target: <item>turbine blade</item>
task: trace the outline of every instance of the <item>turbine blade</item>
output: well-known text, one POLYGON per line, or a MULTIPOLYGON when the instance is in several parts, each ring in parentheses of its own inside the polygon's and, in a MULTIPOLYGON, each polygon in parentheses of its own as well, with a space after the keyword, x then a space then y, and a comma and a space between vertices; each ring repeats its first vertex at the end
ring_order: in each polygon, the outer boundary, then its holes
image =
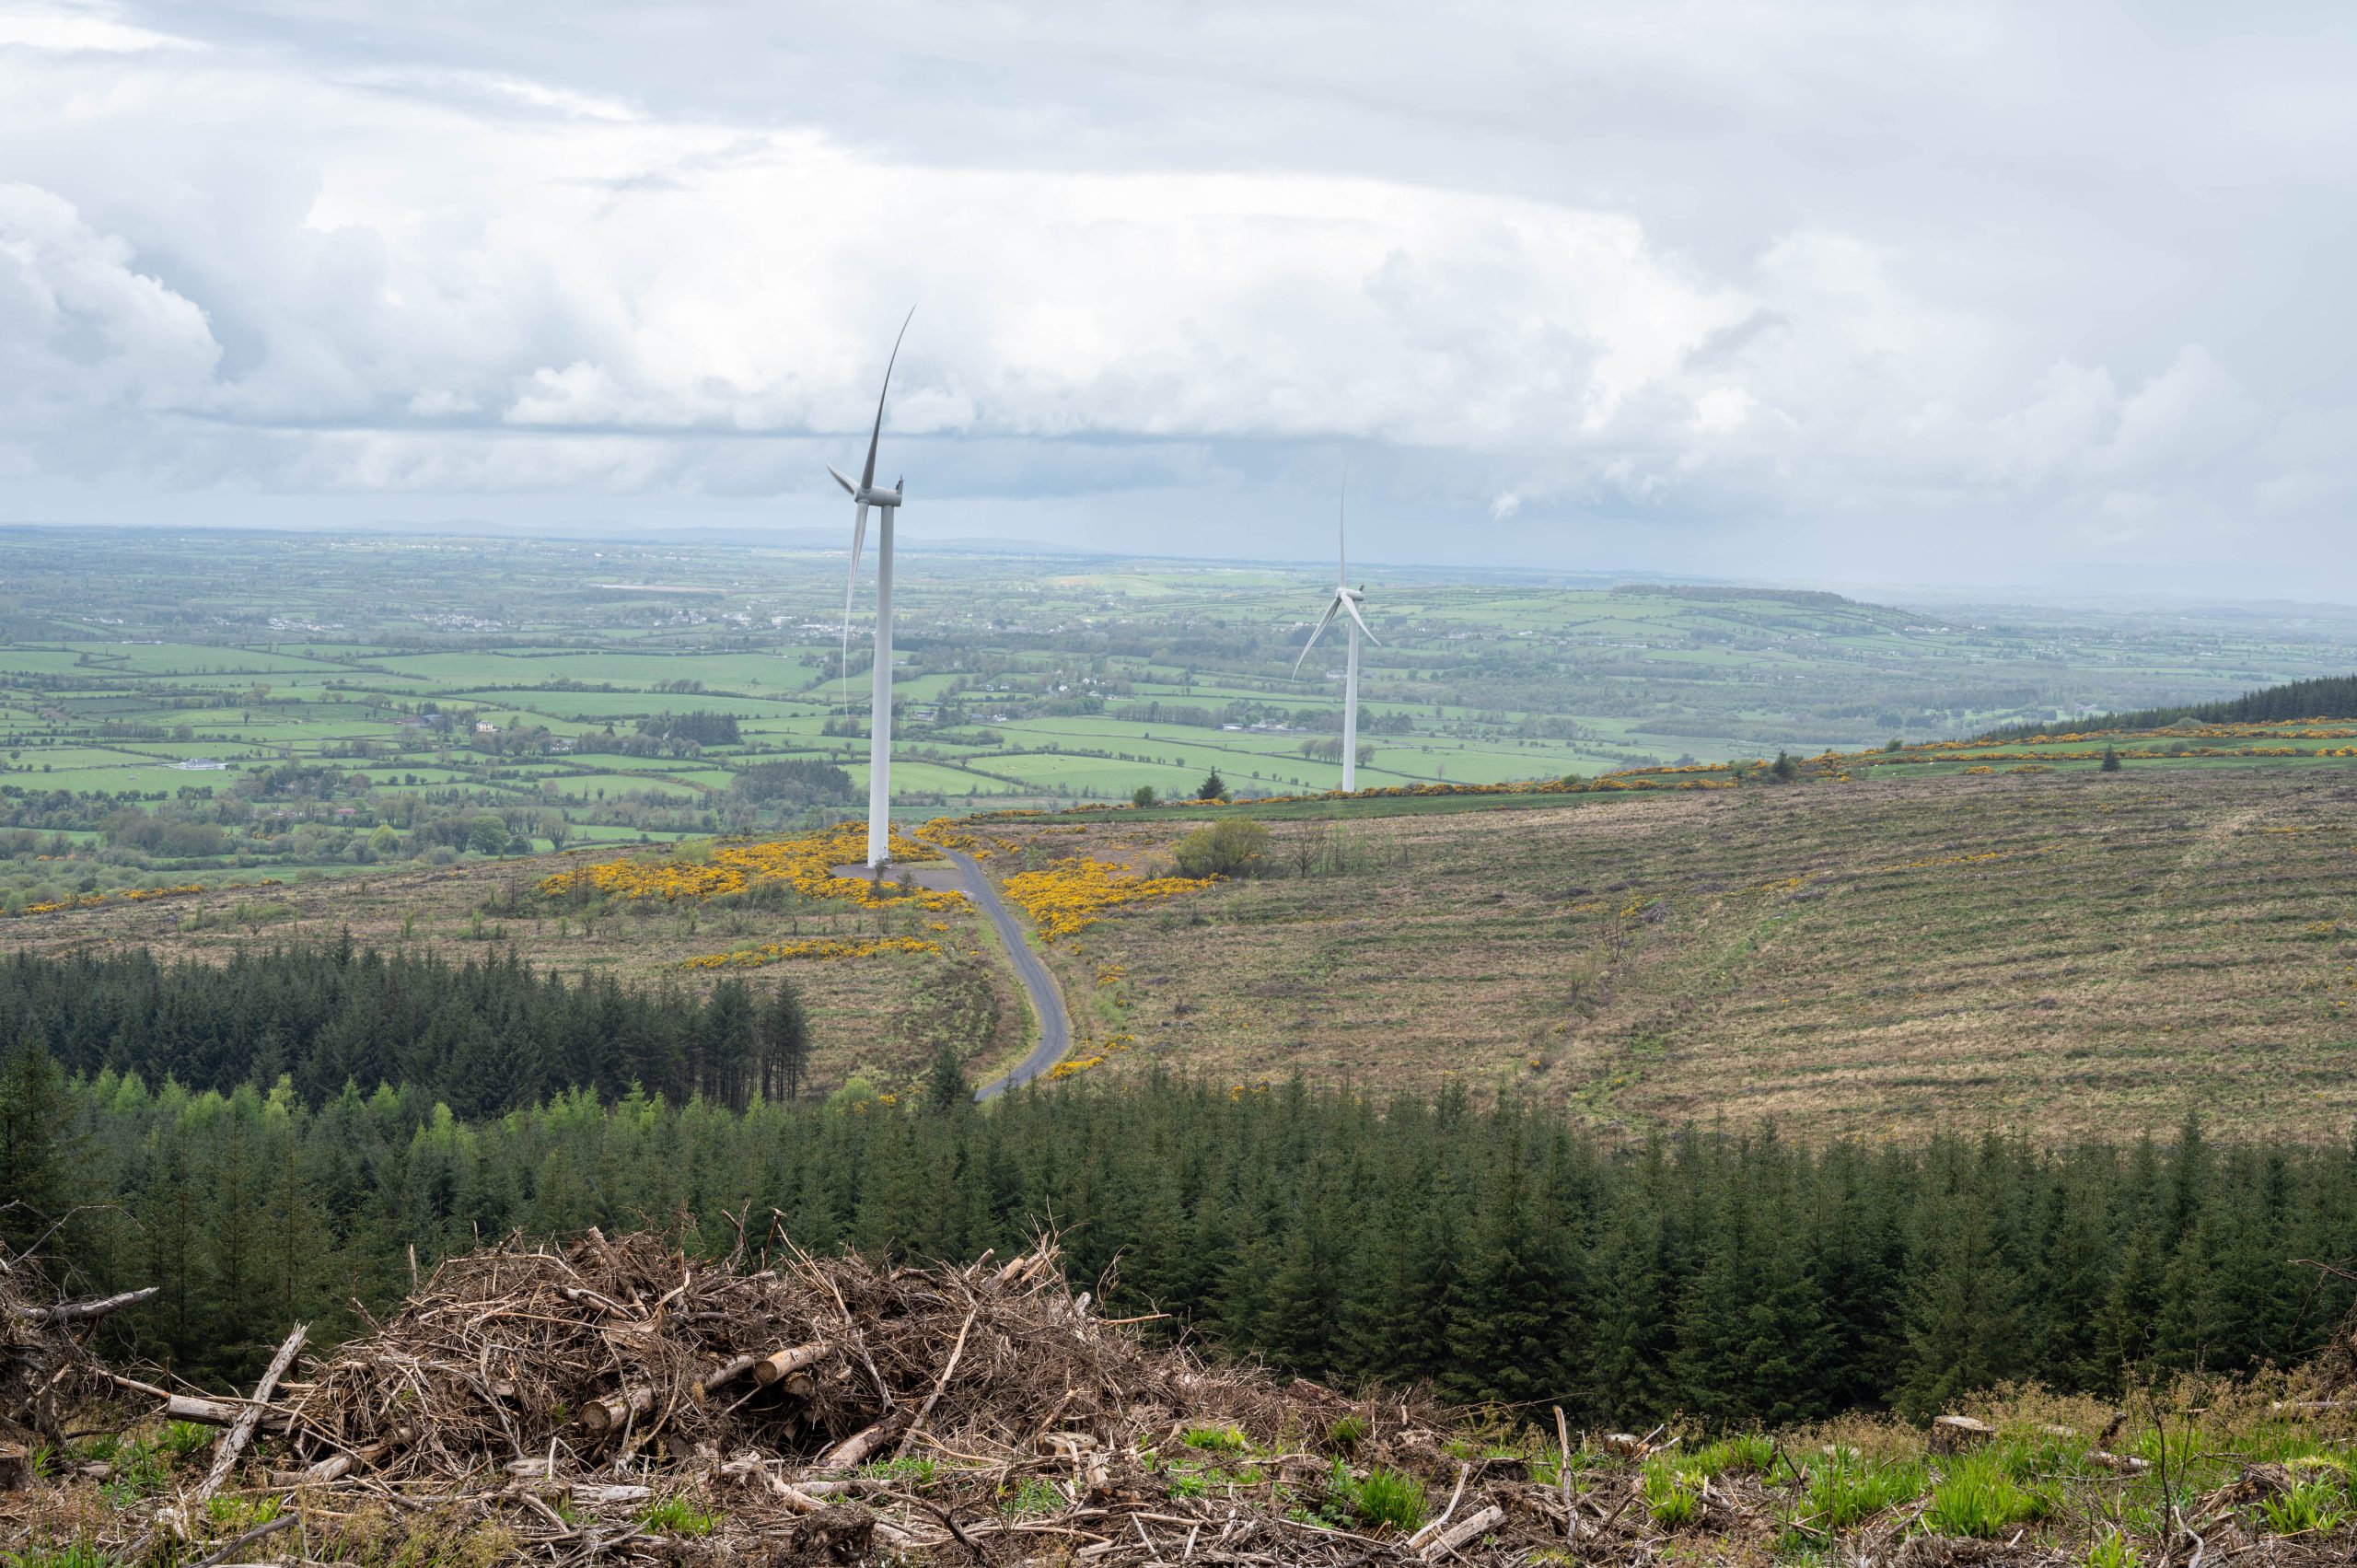
POLYGON ((1379 641, 1366 625, 1355 604, 1346 597, 1338 598, 1338 602, 1347 610, 1351 618, 1369 642, 1380 645, 1379 641))
POLYGON ((855 495, 857 492, 853 482, 830 465, 826 465, 829 472, 844 491, 848 494, 855 495))
POLYGON ((1346 530, 1345 520, 1347 495, 1347 463, 1342 473, 1340 499, 1338 501, 1338 588, 1346 582, 1346 530))
POLYGON ((842 699, 847 710, 849 704, 848 670, 848 645, 853 600, 855 590, 857 570, 863 548, 869 505, 863 502, 857 505, 847 580, 845 607, 842 626, 842 639, 839 676, 842 682, 842 699))
POLYGON ((1320 635, 1335 619, 1338 605, 1341 602, 1339 598, 1329 603, 1324 615, 1317 624, 1297 659, 1293 673, 1293 678, 1297 678, 1308 653, 1315 645, 1320 635))
POLYGON ((895 341, 879 399, 863 476, 863 487, 872 487, 874 482, 881 419, 888 391, 890 377, 897 361, 897 354, 914 309, 913 304, 895 341))

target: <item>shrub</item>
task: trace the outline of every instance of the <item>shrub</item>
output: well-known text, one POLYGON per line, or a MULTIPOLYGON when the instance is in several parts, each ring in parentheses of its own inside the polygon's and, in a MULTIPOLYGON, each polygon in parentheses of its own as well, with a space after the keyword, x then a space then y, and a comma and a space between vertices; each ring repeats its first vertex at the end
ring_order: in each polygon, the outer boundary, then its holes
POLYGON ((2115 747, 2107 744, 2099 766, 2099 772, 2111 772, 2121 771, 2122 763, 2115 747))
POLYGON ((1237 877, 1254 875, 1270 836, 1266 826, 1239 818, 1230 818, 1190 831, 1178 842, 1175 853, 1178 874, 1190 879, 1216 876, 1237 877))
POLYGON ((1132 794, 1132 802, 1133 806, 1141 808, 1155 807, 1158 802, 1158 794, 1153 785, 1140 785, 1132 794))

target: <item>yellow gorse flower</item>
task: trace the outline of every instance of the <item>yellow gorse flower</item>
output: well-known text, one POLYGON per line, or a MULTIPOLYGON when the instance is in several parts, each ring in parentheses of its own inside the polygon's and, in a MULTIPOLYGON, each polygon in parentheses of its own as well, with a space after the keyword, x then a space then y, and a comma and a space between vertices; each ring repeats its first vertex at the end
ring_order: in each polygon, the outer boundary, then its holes
POLYGON ((1078 855, 1056 861, 1042 870, 1022 873, 1006 879, 1002 889, 1007 899, 1022 909, 1044 935, 1051 939, 1071 935, 1089 925, 1101 914, 1125 905, 1161 899, 1205 888, 1219 878, 1140 877, 1130 875, 1123 866, 1078 855))
MULTIPOLYGON (((762 842, 718 842, 702 860, 632 856, 573 867, 541 880, 539 890, 552 898, 583 889, 628 899, 702 900, 738 893, 764 884, 785 884, 806 897, 871 906, 888 902, 937 912, 959 907, 964 896, 958 892, 926 889, 881 891, 867 878, 835 876, 834 866, 858 862, 865 854, 866 825, 854 819, 825 830, 762 842)), ((895 830, 888 843, 894 859, 928 859, 927 845, 895 830)))

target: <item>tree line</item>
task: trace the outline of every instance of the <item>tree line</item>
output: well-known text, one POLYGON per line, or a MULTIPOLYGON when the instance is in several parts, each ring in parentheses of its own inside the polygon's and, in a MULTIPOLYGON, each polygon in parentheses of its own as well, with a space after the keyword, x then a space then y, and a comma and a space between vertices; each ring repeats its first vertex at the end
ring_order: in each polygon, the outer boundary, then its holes
POLYGON ((761 991, 732 976, 701 997, 672 985, 632 989, 610 978, 537 970, 509 952, 455 964, 435 954, 362 948, 349 941, 241 951, 224 963, 159 961, 146 948, 53 958, 19 951, 0 962, 0 1041, 37 1042, 67 1074, 88 1079, 106 1073, 202 1092, 285 1082, 303 1105, 315 1108, 351 1084, 406 1084, 470 1120, 532 1107, 570 1087, 612 1100, 639 1086, 675 1104, 696 1097, 736 1109, 756 1098, 792 1098, 799 1092, 809 1034, 799 997, 789 981, 761 991))
POLYGON ((2232 699, 2110 714, 2055 723, 2014 724, 1991 732, 1984 739, 2011 739, 2063 729, 2080 733, 2157 729, 2186 719, 2204 724, 2258 724, 2357 715, 2357 675, 2301 679, 2253 691, 2232 699))
POLYGON ((2189 1125, 2171 1140, 2040 1148, 2020 1139, 1943 1137, 1910 1149, 1695 1130, 1631 1148, 1604 1141, 1559 1114, 1509 1100, 1484 1109, 1460 1091, 1390 1099, 1295 1084, 1262 1089, 1157 1078, 1109 1087, 1075 1082, 974 1108, 952 1061, 903 1100, 847 1089, 818 1104, 568 1091, 493 1120, 462 1119, 427 1087, 343 1088, 313 1106, 291 1080, 198 1091, 109 1068, 69 1079, 29 1043, 14 1051, 0 1095, 0 1177, 48 1212, 96 1201, 57 1245, 93 1291, 160 1284, 158 1302, 119 1320, 125 1345, 213 1381, 246 1375, 291 1318, 331 1337, 407 1289, 412 1263, 519 1228, 536 1236, 662 1225, 707 1256, 778 1233, 808 1249, 852 1248, 914 1259, 1004 1253, 1050 1223, 1113 1316, 1165 1312, 1148 1332, 1192 1335, 1327 1381, 1428 1381, 1451 1399, 1563 1405, 1586 1423, 1646 1423, 1679 1411, 1719 1421, 1800 1422, 1857 1408, 1936 1412, 1966 1390, 2015 1378, 2097 1392, 2167 1368, 2244 1369, 2307 1356, 2351 1307, 2350 1285, 2294 1260, 2357 1255, 2357 1149, 2212 1142, 2189 1125))

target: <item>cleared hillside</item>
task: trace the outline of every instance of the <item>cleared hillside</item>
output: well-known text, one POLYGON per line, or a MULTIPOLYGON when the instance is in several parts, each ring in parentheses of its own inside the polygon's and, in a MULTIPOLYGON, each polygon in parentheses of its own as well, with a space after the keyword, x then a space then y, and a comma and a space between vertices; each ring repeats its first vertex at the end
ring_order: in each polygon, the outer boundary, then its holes
MULTIPOLYGON (((2166 1129, 2197 1109, 2216 1128, 2340 1139, 2357 1119, 2351 1004, 2357 1001, 2357 776, 2333 767, 2245 767, 1875 777, 1630 797, 1576 797, 1554 807, 1270 822, 1270 874, 1113 912, 1053 945, 1082 1040, 1072 1071, 1120 1074, 1163 1067, 1248 1084, 1297 1073, 1385 1089, 1509 1086, 1631 1131, 1693 1121, 1775 1122, 1796 1134, 1903 1135, 1982 1126, 2052 1137, 2166 1129)), ((988 862, 1000 875, 1079 854, 1156 869, 1190 822, 1156 816, 989 826, 1005 851, 988 862)))
MULTIPOLYGON (((1248 1086, 1297 1074, 1370 1089, 1510 1088, 1631 1133, 1690 1123, 1775 1124, 1795 1135, 1895 1135, 1986 1127, 2055 1138, 2167 1130, 2196 1110, 2216 1130, 2341 1140, 2356 1123, 2357 772, 2322 751, 2294 760, 2163 758, 2102 774, 2089 761, 2022 773, 1878 764, 1933 755, 1815 760, 1789 784, 1661 774, 1644 793, 1462 796, 983 819, 968 830, 1014 904, 1029 911, 1067 995, 1076 1045, 1060 1076, 1168 1070, 1248 1086), (1130 895, 1127 878, 1167 873, 1181 835, 1227 815, 1267 825, 1262 877, 1130 895)), ((824 1093, 857 1074, 886 1089, 912 1088, 944 1043, 979 1084, 1026 1049, 1029 1016, 986 926, 964 907, 863 907, 769 889, 779 897, 551 896, 548 875, 612 859, 610 849, 443 871, 208 891, 16 918, 13 942, 46 953, 142 945, 170 956, 350 935, 375 947, 431 947, 456 959, 508 952, 557 970, 697 990, 737 977, 760 989, 791 977, 810 1005, 807 1089, 824 1093)), ((652 889, 702 851, 654 846, 629 863, 652 889)))

